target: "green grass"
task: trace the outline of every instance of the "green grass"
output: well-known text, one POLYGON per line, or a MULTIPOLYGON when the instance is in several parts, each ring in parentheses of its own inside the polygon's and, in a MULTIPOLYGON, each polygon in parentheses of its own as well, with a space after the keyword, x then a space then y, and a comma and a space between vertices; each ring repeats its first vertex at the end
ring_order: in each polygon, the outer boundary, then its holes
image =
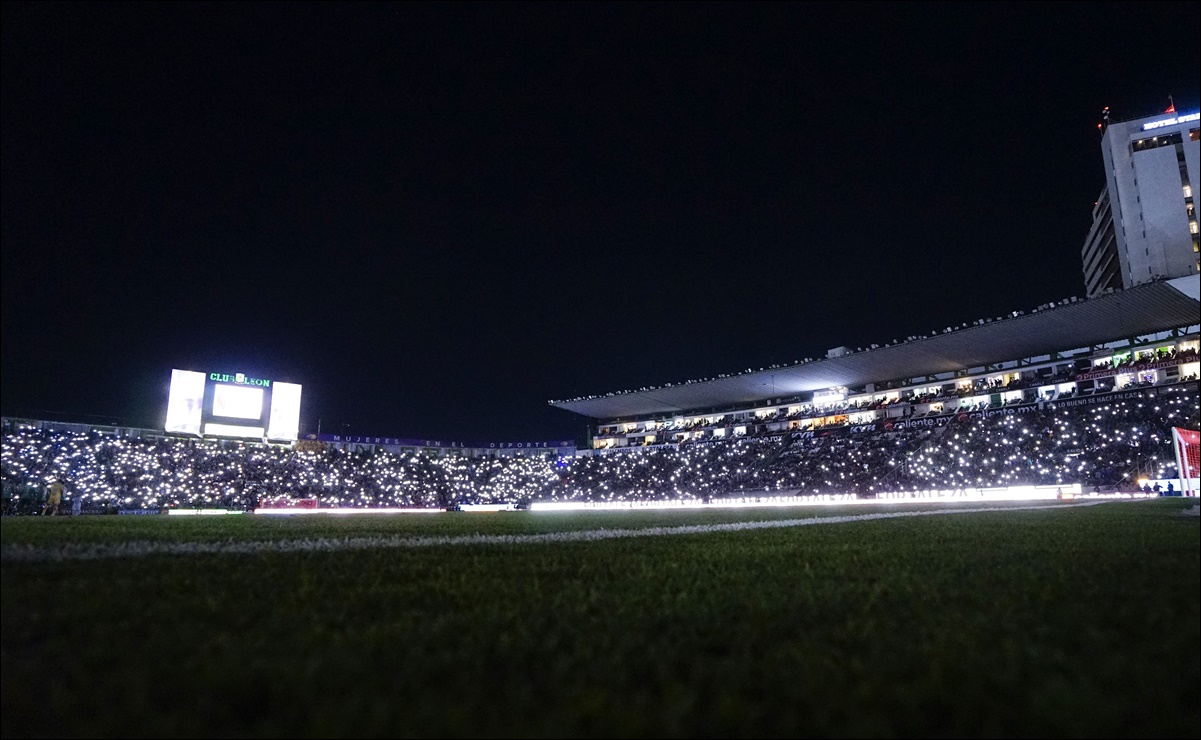
POLYGON ((66 543, 89 544, 135 541, 168 542, 215 542, 235 540, 279 540, 309 537, 354 537, 395 535, 438 536, 469 534, 527 534, 611 528, 634 528, 855 515, 892 512, 989 507, 1011 508, 1038 505, 1055 506, 1058 502, 985 502, 953 501, 880 504, 679 510, 633 509, 616 511, 445 513, 377 515, 226 516, 222 517, 152 516, 17 517, 0 520, 0 545, 47 546, 66 543))
MULTIPOLYGON (((1181 500, 1152 500, 1061 510, 988 512, 767 530, 583 542, 361 550, 336 553, 170 556, 117 560, 1 564, 0 726, 4 737, 297 736, 547 737, 558 736, 1067 736, 1197 737, 1200 733, 1201 541, 1197 519, 1178 517, 1181 500)), ((70 542, 257 540, 390 534, 527 533, 787 518, 897 510, 884 506, 835 511, 805 509, 564 514, 515 513, 297 519, 125 517, 3 519, 2 544, 47 547, 70 542)))

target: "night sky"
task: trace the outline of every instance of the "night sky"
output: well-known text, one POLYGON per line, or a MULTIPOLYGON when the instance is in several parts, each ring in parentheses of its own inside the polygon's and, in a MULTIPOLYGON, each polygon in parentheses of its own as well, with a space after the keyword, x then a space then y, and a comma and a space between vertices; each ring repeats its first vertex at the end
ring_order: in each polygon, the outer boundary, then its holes
POLYGON ((2 413, 162 428, 171 368, 234 372, 304 384, 301 430, 456 440, 583 440, 588 421, 546 402, 794 362, 840 345, 866 346, 1084 293, 1079 254, 1104 177, 1096 123, 1106 104, 1119 119, 1199 106, 1201 3, 576 5, 266 4, 3 4, 0 226, 2 230, 2 413))

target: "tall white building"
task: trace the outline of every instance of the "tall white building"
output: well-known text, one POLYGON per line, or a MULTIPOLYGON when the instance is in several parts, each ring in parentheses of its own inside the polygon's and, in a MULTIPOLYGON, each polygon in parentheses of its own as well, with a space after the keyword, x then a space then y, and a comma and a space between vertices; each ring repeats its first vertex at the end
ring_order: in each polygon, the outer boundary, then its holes
POLYGON ((1129 288, 1149 281, 1195 275, 1201 271, 1197 217, 1194 196, 1199 186, 1199 143, 1198 126, 1201 116, 1196 112, 1179 115, 1173 112, 1139 119, 1107 123, 1102 134, 1102 151, 1107 181, 1093 209, 1093 223, 1081 252, 1087 295, 1091 297, 1111 288, 1129 288))

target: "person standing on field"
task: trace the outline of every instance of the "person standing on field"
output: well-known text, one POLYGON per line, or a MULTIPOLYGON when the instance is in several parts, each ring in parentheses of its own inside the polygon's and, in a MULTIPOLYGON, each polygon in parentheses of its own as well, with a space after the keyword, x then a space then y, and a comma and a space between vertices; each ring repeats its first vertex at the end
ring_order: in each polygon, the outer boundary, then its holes
POLYGON ((47 488, 47 497, 46 502, 43 508, 42 515, 47 515, 47 511, 52 516, 57 515, 59 507, 61 503, 64 487, 60 479, 54 479, 47 488))

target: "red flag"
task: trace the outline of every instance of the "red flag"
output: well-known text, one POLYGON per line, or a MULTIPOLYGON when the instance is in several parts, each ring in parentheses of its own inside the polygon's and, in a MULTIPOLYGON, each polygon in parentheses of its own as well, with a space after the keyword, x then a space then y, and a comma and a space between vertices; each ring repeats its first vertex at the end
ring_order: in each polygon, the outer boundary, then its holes
POLYGON ((1174 101, 1171 95, 1169 95, 1169 107, 1163 112, 1168 113, 1177 113, 1174 105, 1174 101))

